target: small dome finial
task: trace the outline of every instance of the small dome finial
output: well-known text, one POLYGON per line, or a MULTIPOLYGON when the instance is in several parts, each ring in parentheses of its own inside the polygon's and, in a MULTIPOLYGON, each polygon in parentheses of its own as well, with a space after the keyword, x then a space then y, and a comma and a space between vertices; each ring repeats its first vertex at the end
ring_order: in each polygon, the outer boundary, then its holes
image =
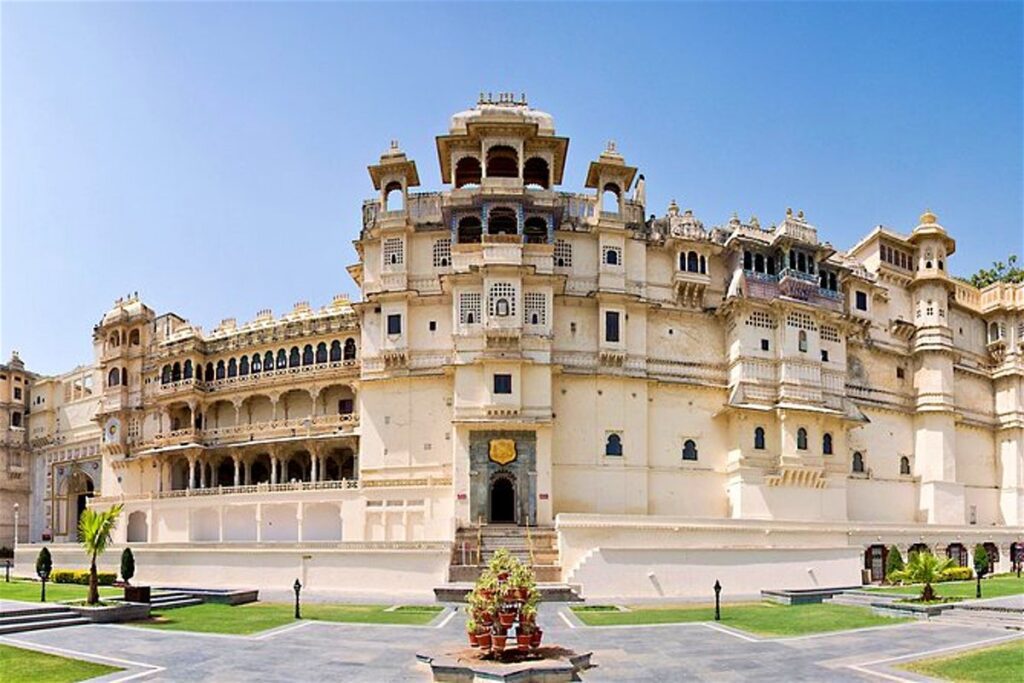
POLYGON ((938 220, 937 216, 930 209, 926 209, 924 213, 920 217, 920 225, 932 225, 937 224, 938 220))

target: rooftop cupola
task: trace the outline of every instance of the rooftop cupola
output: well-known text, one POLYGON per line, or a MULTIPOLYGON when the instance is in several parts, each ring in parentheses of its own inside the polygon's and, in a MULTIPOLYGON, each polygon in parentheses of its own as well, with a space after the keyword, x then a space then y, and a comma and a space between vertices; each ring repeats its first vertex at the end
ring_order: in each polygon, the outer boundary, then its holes
POLYGON ((607 147, 599 156, 597 160, 590 163, 587 174, 585 186, 597 190, 602 215, 610 217, 623 217, 626 213, 626 197, 637 171, 637 167, 627 166, 623 156, 618 152, 615 141, 609 141, 607 147))
POLYGON ((561 183, 569 139, 556 136, 552 115, 529 107, 524 93, 518 97, 513 93, 481 94, 476 107, 453 115, 448 134, 436 137, 442 181, 458 188, 480 186, 505 189, 537 188, 548 189, 561 183))
POLYGON ((378 163, 367 167, 375 189, 380 191, 381 205, 384 211, 403 211, 407 203, 408 188, 419 186, 420 182, 415 162, 407 158, 404 152, 400 148, 397 140, 392 140, 389 149, 382 154, 378 163))
POLYGON ((946 273, 946 259, 955 252, 955 242, 938 222, 938 216, 927 209, 920 217, 918 226, 913 229, 908 241, 917 248, 917 277, 928 277, 946 273))

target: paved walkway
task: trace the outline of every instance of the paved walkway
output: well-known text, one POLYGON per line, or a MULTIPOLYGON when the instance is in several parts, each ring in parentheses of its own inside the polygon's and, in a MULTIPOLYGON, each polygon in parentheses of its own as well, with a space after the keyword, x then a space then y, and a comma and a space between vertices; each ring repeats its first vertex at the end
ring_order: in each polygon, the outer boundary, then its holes
MULTIPOLYGON (((415 662, 415 652, 464 643, 463 619, 447 610, 429 627, 354 625, 306 621, 248 637, 182 633, 116 625, 90 625, 0 637, 0 642, 123 666, 126 670, 96 681, 253 681, 428 681, 427 667, 415 662)), ((767 640, 712 624, 689 624, 597 628, 573 627, 560 605, 543 605, 541 613, 546 643, 557 643, 580 651, 593 650, 596 667, 582 674, 585 681, 764 680, 804 681, 925 680, 891 667, 901 660, 1024 637, 1006 630, 916 622, 834 634, 767 640)))

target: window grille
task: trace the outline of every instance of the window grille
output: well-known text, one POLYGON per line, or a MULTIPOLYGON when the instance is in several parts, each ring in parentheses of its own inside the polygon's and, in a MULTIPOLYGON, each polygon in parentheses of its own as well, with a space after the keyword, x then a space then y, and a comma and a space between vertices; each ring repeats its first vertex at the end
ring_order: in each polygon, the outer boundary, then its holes
POLYGON ((459 318, 460 324, 475 324, 481 322, 481 303, 482 297, 480 293, 476 292, 464 292, 459 294, 459 318))
POLYGON ((822 326, 821 331, 821 337, 822 341, 835 343, 839 343, 840 341, 839 333, 837 328, 830 326, 822 326))
POLYGON ((395 266, 404 264, 404 257, 403 240, 400 238, 386 238, 383 243, 383 256, 385 266, 395 266))
POLYGON ((546 297, 544 293, 536 292, 527 292, 524 296, 524 323, 534 325, 546 325, 546 297))
POLYGON ((749 326, 768 329, 777 329, 777 322, 774 316, 764 311, 753 311, 746 321, 746 325, 749 326))
POLYGON ((572 267, 572 245, 568 242, 564 240, 556 240, 554 246, 554 266, 558 268, 565 267, 572 267))
POLYGON ((817 331, 817 326, 812 317, 806 313, 797 311, 789 314, 787 321, 788 325, 795 328, 812 331, 817 331))
POLYGON ((514 284, 505 282, 499 282, 491 285, 489 292, 488 303, 488 311, 490 316, 506 315, 511 316, 516 316, 516 311, 515 296, 516 292, 514 284), (498 304, 502 301, 506 304, 498 304))
POLYGON ((451 238, 445 238, 434 241, 433 250, 433 266, 436 268, 447 267, 451 265, 451 238))

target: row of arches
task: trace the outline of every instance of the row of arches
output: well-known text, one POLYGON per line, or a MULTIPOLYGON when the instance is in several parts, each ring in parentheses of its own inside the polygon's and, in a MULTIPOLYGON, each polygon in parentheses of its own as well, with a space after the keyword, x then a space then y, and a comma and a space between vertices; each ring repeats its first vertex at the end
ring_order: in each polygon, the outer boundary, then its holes
MULTIPOLYGON (((860 474, 866 472, 866 468, 865 459, 863 453, 857 451, 853 453, 851 465, 851 472, 860 474)), ((902 476, 908 476, 912 474, 911 464, 908 456, 901 456, 899 460, 899 474, 902 476)))
POLYGON ((136 328, 124 333, 118 330, 114 330, 108 337, 106 341, 106 345, 108 349, 117 348, 124 344, 131 346, 139 346, 141 343, 141 334, 140 329, 136 328))
POLYGON ((114 367, 108 371, 106 380, 107 387, 124 386, 128 386, 129 382, 128 372, 126 368, 120 368, 114 367))
MULTIPOLYGON (((487 215, 487 235, 519 235, 519 220, 516 210, 510 207, 493 207, 487 215)), ((482 242, 483 224, 479 216, 474 215, 461 217, 457 223, 456 234, 456 241, 460 244, 482 242)), ((524 241, 530 244, 543 244, 548 242, 548 222, 543 216, 530 216, 523 221, 522 230, 524 241)))
MULTIPOLYGON (((887 560, 891 547, 883 544, 872 544, 865 549, 864 562, 864 567, 870 574, 871 581, 879 582, 885 579, 885 570, 887 566, 887 560)), ((936 550, 943 553, 946 557, 953 560, 956 566, 965 567, 970 566, 970 554, 966 546, 960 542, 954 542, 944 546, 940 545, 936 546, 936 550)), ((1000 562, 1000 553, 998 545, 992 542, 986 542, 982 544, 989 559, 989 568, 1000 562)), ((934 554, 932 547, 925 543, 919 542, 910 545, 907 551, 905 560, 909 560, 911 556, 919 554, 934 554)), ((1010 548, 1011 554, 1010 558, 1011 562, 1017 562, 1018 544, 1014 543, 1010 548)))
POLYGON ((171 490, 188 490, 266 484, 275 484, 353 480, 357 475, 357 459, 354 451, 347 447, 334 447, 317 456, 308 450, 300 448, 286 454, 278 455, 267 453, 236 457, 227 454, 218 456, 203 456, 191 461, 183 457, 174 461, 171 470, 171 490))
POLYGON ((680 252, 679 257, 679 271, 707 274, 707 265, 705 256, 695 251, 680 252))
POLYGON ((256 425, 282 420, 300 420, 308 418, 311 424, 320 417, 355 415, 355 392, 346 384, 332 384, 312 393, 305 389, 291 389, 274 398, 264 394, 254 394, 247 396, 237 404, 227 399, 222 399, 194 408, 184 401, 174 402, 168 406, 166 424, 161 424, 161 430, 177 431, 182 429, 213 430, 235 427, 256 425))
MULTIPOLYGON (((617 433, 611 433, 606 436, 605 448, 604 455, 609 456, 618 457, 623 455, 623 440, 621 434, 617 433)), ((683 443, 681 451, 681 459, 685 461, 698 461, 698 449, 695 440, 691 439, 686 439, 683 443)))
POLYGON ((355 339, 350 337, 343 342, 334 339, 329 345, 325 342, 321 342, 315 346, 307 344, 301 349, 295 345, 287 352, 283 347, 275 353, 269 350, 263 354, 255 353, 250 356, 244 355, 237 359, 233 357, 227 360, 206 363, 205 368, 200 364, 193 365, 192 359, 166 364, 161 368, 161 383, 165 384, 194 378, 207 382, 269 371, 317 364, 356 360, 357 350, 355 339))
MULTIPOLYGON (((486 178, 520 178, 519 156, 516 149, 507 145, 494 145, 487 150, 485 158, 486 178)), ((534 156, 527 158, 522 167, 522 178, 525 186, 549 189, 551 181, 549 164, 544 158, 534 156)), ((484 167, 478 157, 470 155, 459 159, 455 166, 455 187, 477 186, 482 182, 484 167)))

